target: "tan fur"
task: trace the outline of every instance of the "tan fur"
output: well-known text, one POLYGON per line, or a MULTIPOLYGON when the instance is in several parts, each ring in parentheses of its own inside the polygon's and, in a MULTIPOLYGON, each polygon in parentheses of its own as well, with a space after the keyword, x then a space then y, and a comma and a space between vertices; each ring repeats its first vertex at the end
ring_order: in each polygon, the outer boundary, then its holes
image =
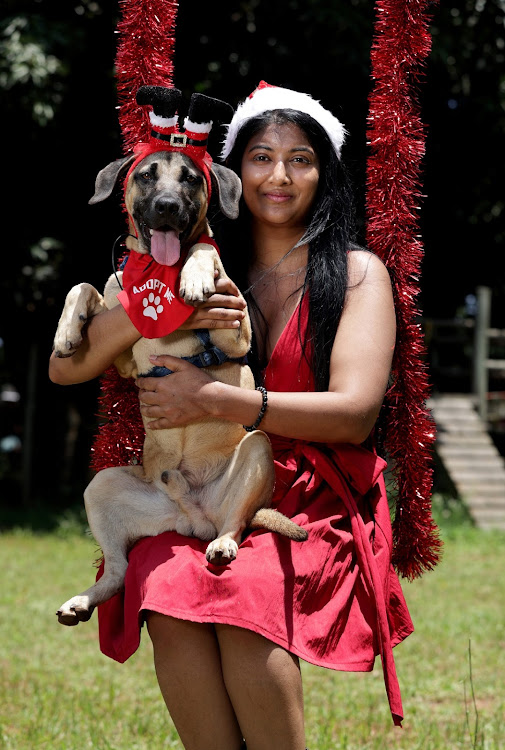
MULTIPOLYGON (((241 425, 224 420, 203 419, 186 426, 162 430, 146 430, 142 466, 116 467, 100 471, 85 490, 84 499, 91 531, 103 550, 105 563, 104 575, 95 585, 64 603, 57 612, 59 623, 73 625, 89 619, 95 606, 105 601, 122 588, 127 565, 126 551, 137 539, 171 530, 210 541, 206 553, 207 560, 214 565, 228 564, 235 558, 243 532, 247 527, 267 528, 299 541, 306 539, 307 533, 275 510, 261 510, 270 504, 274 482, 273 456, 268 438, 262 431, 246 433, 241 425)), ((81 329, 86 319, 117 304, 118 284, 114 273, 107 282, 103 297, 90 284, 79 284, 69 292, 55 337, 54 348, 62 356, 70 356, 82 342, 81 329)), ((150 354, 169 354, 180 357, 201 352, 201 344, 192 331, 178 330, 166 337, 154 340, 141 339, 115 361, 116 366, 123 377, 135 377, 151 370, 150 354)), ((227 277, 219 256, 211 245, 199 243, 190 248, 181 275, 180 288, 188 302, 196 304, 215 292, 215 270, 220 278, 227 277)), ((231 357, 242 357, 250 349, 251 329, 247 313, 238 329, 218 329, 210 332, 212 342, 231 357)), ((220 366, 205 368, 212 377, 228 384, 253 389, 254 380, 249 367, 235 363, 226 363, 220 366)), ((202 208, 188 237, 188 243, 193 243, 203 232, 210 233, 206 217, 206 185, 204 181, 201 186, 202 208)), ((176 181, 182 163, 173 157, 169 164, 159 164, 158 179, 163 190, 176 181)), ((130 216, 134 213, 139 194, 131 175, 125 197, 130 216)), ((129 238, 131 251, 148 252, 139 230, 139 241, 129 238)))

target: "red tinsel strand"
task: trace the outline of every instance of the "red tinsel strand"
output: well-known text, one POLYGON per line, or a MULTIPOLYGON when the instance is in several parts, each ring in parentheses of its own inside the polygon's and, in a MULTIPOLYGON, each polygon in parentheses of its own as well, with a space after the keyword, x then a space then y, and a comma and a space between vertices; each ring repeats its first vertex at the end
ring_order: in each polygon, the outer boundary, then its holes
POLYGON ((387 416, 385 447, 390 457, 397 486, 396 510, 393 525, 394 542, 393 561, 400 575, 412 579, 433 568, 439 560, 441 544, 431 513, 431 495, 432 483, 431 450, 435 437, 435 427, 425 404, 430 392, 424 357, 425 349, 417 305, 423 248, 418 226, 418 215, 421 198, 421 165, 425 149, 425 129, 420 117, 418 85, 422 77, 422 68, 431 48, 429 28, 431 2, 427 0, 377 0, 375 31, 371 55, 373 90, 370 96, 368 131, 370 150, 367 168, 367 241, 369 246, 387 265, 392 279, 397 319, 397 341, 392 371, 393 384, 386 395, 385 407, 387 416))
POLYGON ((138 88, 143 85, 173 86, 173 60, 175 41, 175 28, 178 4, 175 0, 120 0, 119 4, 122 11, 122 18, 117 25, 117 32, 120 36, 116 57, 116 70, 118 99, 120 107, 119 116, 125 154, 129 153, 138 142, 147 140, 150 130, 148 116, 142 107, 137 106, 135 98, 138 88))
POLYGON ((105 420, 100 426, 92 448, 91 468, 96 471, 115 466, 122 466, 142 463, 142 452, 145 433, 139 407, 138 392, 133 380, 121 378, 115 367, 111 367, 103 375, 101 381, 101 393, 99 399, 99 418, 105 420))
MULTIPOLYGON (((156 85, 171 86, 173 79, 173 57, 175 41, 175 25, 178 4, 175 0, 120 0, 122 15, 117 27, 119 38, 116 60, 116 73, 119 108, 119 122, 122 134, 125 154, 129 153, 138 142, 147 140, 150 129, 148 115, 136 103, 136 92, 141 85, 156 85)), ((101 379, 101 394, 99 400, 100 416, 106 420, 100 427, 92 448, 91 468, 96 471, 110 467, 141 463, 143 445, 145 434, 140 412, 137 389, 132 379, 122 379, 112 366, 101 379)))

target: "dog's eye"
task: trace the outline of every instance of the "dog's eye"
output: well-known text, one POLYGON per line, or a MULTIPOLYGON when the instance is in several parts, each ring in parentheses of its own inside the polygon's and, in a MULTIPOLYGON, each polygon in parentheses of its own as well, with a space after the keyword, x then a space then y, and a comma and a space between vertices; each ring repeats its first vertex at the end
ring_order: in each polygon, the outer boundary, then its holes
POLYGON ((148 171, 140 173, 140 175, 141 179, 145 181, 150 181, 152 180, 152 176, 150 172, 148 171))
POLYGON ((186 181, 190 184, 194 184, 198 182, 198 177, 194 175, 190 174, 188 174, 186 178, 186 181))

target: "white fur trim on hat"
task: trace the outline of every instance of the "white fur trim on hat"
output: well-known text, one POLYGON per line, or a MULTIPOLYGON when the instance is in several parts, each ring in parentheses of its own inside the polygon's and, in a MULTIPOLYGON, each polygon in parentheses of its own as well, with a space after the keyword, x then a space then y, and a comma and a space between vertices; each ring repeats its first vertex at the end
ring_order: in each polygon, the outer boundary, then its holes
POLYGON ((172 128, 177 126, 178 122, 178 116, 176 115, 171 118, 166 118, 156 114, 152 111, 150 111, 149 116, 152 127, 165 128, 172 128))
POLYGON ((310 95, 280 87, 267 86, 257 89, 252 95, 239 105, 228 127, 221 154, 221 158, 225 160, 232 150, 240 130, 248 120, 265 112, 273 110, 290 109, 300 111, 309 115, 321 125, 328 135, 339 158, 342 146, 346 135, 346 131, 341 122, 328 110, 323 107, 318 100, 313 99, 310 95))
POLYGON ((213 121, 211 120, 205 123, 196 123, 192 121, 187 117, 184 120, 184 130, 188 130, 194 133, 210 133, 211 129, 212 129, 213 121))

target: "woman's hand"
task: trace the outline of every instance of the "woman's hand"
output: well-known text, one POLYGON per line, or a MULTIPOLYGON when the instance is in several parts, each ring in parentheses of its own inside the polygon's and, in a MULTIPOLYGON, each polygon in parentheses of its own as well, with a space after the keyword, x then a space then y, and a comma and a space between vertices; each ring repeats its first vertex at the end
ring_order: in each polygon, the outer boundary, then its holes
POLYGON ((147 429, 165 429, 178 426, 182 426, 210 415, 209 405, 212 401, 212 392, 215 381, 203 370, 179 358, 168 355, 153 356, 149 357, 153 365, 165 367, 173 371, 172 374, 160 377, 140 377, 135 381, 139 388, 140 410, 142 415, 153 420, 147 424, 147 429))
POLYGON ((198 306, 186 321, 180 328, 185 330, 227 328, 238 328, 245 315, 244 311, 246 304, 234 282, 228 278, 221 278, 216 281, 216 292, 204 302, 198 306))

